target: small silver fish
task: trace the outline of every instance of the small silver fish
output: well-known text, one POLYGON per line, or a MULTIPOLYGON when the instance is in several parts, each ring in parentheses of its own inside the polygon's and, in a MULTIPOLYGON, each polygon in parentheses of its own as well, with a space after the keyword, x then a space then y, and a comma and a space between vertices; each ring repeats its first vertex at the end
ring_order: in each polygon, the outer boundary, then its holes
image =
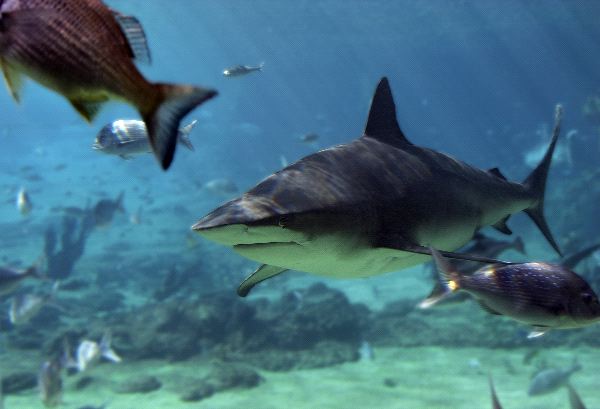
POLYGON ((28 215, 31 211, 33 207, 32 203, 29 197, 28 193, 24 187, 21 187, 17 195, 16 206, 21 215, 28 215))
POLYGON ((301 142, 306 143, 311 143, 316 141, 319 139, 319 135, 313 132, 312 132, 301 136, 299 139, 301 142))
POLYGON ((207 182, 203 186, 203 188, 213 194, 220 195, 231 195, 237 193, 238 189, 234 182, 228 179, 222 178, 214 179, 207 182))
POLYGON ((29 294, 21 294, 12 298, 9 311, 9 320, 14 325, 21 325, 27 322, 32 318, 46 305, 54 299, 59 288, 59 284, 57 281, 54 285, 51 293, 43 295, 27 293, 29 294))
MULTIPOLYGON (((130 159, 135 156, 152 152, 152 148, 149 140, 146 126, 144 122, 139 120, 117 120, 104 126, 97 135, 92 148, 99 152, 112 155, 117 155, 124 159, 130 159)), ((177 137, 178 142, 193 152, 194 148, 189 138, 189 135, 197 123, 197 119, 187 125, 179 129, 177 137)))
POLYGON ((228 68, 223 71, 223 75, 227 77, 234 77, 246 75, 255 72, 262 71, 263 67, 264 67, 264 63, 262 63, 257 66, 241 65, 232 66, 228 68))
POLYGON ((54 407, 61 404, 62 398, 63 383, 62 382, 61 372, 62 368, 59 361, 55 360, 50 361, 44 361, 38 374, 38 387, 41 400, 46 407, 54 407))
POLYGON ((439 276, 439 291, 431 293, 429 297, 419 304, 421 308, 428 308, 456 291, 463 290, 471 294, 487 312, 497 315, 503 315, 532 326, 533 330, 527 337, 531 338, 539 336, 554 328, 573 328, 586 326, 600 321, 600 303, 596 294, 586 281, 575 273, 560 265, 534 262, 503 265, 491 265, 482 268, 471 275, 466 275, 455 270, 445 258, 436 249, 431 249, 439 276))
POLYGON ((99 343, 95 341, 87 340, 83 340, 78 347, 76 353, 76 363, 78 371, 80 372, 84 371, 97 363, 101 357, 116 363, 123 361, 111 347, 111 338, 109 333, 105 333, 99 343))
POLYGON ((528 393, 529 396, 535 396, 549 393, 558 389, 559 388, 568 384, 571 375, 582 368, 576 360, 571 367, 565 368, 552 368, 543 370, 539 372, 533 377, 529 386, 528 393))

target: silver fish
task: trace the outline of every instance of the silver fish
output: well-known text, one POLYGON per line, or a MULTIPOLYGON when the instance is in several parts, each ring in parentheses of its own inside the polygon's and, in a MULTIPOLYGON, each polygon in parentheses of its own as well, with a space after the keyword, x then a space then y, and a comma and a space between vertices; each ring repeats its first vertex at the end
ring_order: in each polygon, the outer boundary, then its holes
POLYGON ((471 275, 466 275, 454 269, 447 260, 437 250, 431 249, 439 276, 440 284, 432 294, 420 304, 420 308, 428 308, 455 292, 461 290, 470 293, 487 312, 497 315, 504 315, 520 322, 528 324, 533 327, 533 331, 529 334, 529 338, 540 336, 554 328, 559 329, 583 327, 600 321, 600 303, 596 294, 586 281, 575 273, 560 265, 535 262, 485 266, 471 275))
POLYGON ((239 286, 237 295, 244 296, 258 283, 290 269, 339 278, 366 277, 402 269, 428 261, 430 254, 427 245, 447 251, 443 254, 456 258, 485 261, 490 259, 451 252, 466 244, 481 227, 489 225, 503 226, 510 215, 524 211, 530 216, 556 251, 560 253, 543 215, 544 195, 547 175, 560 129, 561 108, 557 107, 552 141, 542 161, 523 183, 510 182, 496 170, 481 170, 434 150, 417 146, 408 140, 398 125, 393 97, 387 79, 383 78, 376 88, 364 134, 353 142, 318 151, 273 174, 239 197, 221 206, 199 220, 192 228, 207 239, 233 248, 237 253, 263 264, 239 286))
POLYGON ((95 341, 87 340, 83 340, 79 345, 76 351, 76 363, 78 371, 82 372, 94 365, 99 361, 101 357, 116 363, 123 361, 111 347, 111 338, 109 333, 105 333, 99 343, 95 341))
POLYGON ((236 77, 245 75, 249 74, 253 72, 257 72, 262 71, 263 67, 264 67, 264 63, 262 63, 257 66, 241 65, 232 66, 228 68, 223 71, 223 75, 227 77, 236 77))
MULTIPOLYGON (((92 148, 97 151, 107 154, 119 156, 124 159, 130 159, 135 156, 152 152, 152 148, 149 140, 146 126, 144 122, 140 120, 117 120, 104 126, 97 135, 92 148)), ((179 129, 177 137, 178 142, 190 150, 195 150, 188 136, 197 123, 196 119, 187 125, 179 129)))
POLYGON ((203 185, 203 188, 213 194, 220 195, 232 195, 238 192, 238 189, 234 182, 228 179, 222 178, 217 178, 219 179, 214 179, 207 182, 203 185))
POLYGON ((529 386, 528 393, 529 396, 535 396, 549 393, 558 389, 559 388, 568 384, 570 377, 573 373, 582 369, 581 365, 577 362, 574 362, 573 365, 567 368, 552 368, 543 370, 539 372, 533 377, 529 386))

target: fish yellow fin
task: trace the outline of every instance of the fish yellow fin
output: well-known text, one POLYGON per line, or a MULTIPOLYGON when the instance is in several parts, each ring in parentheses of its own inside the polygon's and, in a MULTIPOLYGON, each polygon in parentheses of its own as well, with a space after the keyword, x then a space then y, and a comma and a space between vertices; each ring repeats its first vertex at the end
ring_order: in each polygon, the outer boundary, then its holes
POLYGON ((3 74, 6 85, 13 99, 18 103, 20 102, 20 92, 22 88, 23 80, 23 75, 17 70, 8 65, 4 60, 0 60, 0 65, 2 69, 3 74))
POLYGON ((91 101, 80 99, 69 99, 69 101, 72 105, 88 122, 92 122, 97 115, 100 110, 102 106, 108 99, 103 100, 91 101))

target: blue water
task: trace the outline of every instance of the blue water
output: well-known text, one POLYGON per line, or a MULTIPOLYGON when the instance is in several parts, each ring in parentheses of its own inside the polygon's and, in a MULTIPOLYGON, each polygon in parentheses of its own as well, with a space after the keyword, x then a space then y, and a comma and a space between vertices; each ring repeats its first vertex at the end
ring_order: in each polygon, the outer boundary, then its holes
MULTIPOLYGON (((524 156, 549 139, 549 133, 535 132, 543 126, 551 127, 555 103, 564 105, 563 135, 576 128, 569 160, 555 160, 549 181, 546 216, 559 242, 589 244, 597 239, 598 216, 595 212, 597 159, 600 154, 599 130, 581 112, 586 98, 600 92, 600 2, 594 0, 498 1, 423 0, 381 1, 288 1, 256 0, 147 2, 136 0, 106 2, 120 12, 138 17, 147 33, 153 64, 139 67, 150 81, 189 83, 217 89, 220 95, 195 110, 184 121, 199 119, 191 137, 196 149, 193 153, 179 146, 172 169, 163 173, 152 154, 129 161, 95 152, 90 148, 100 127, 118 118, 136 118, 135 110, 117 102, 108 103, 92 124, 86 124, 62 97, 28 80, 19 106, 4 92, 0 92, 2 115, 0 126, 0 190, 4 199, 0 206, 0 257, 4 263, 22 267, 35 263, 42 252, 46 227, 60 224, 62 215, 55 207, 91 205, 101 198, 113 198, 124 190, 126 213, 117 215, 111 226, 92 233, 72 276, 91 282, 89 292, 71 298, 102 297, 109 291, 123 290, 126 309, 154 304, 151 295, 160 286, 165 272, 173 267, 192 277, 180 293, 182 299, 213 291, 235 291, 238 281, 256 265, 199 237, 190 238, 189 226, 233 195, 210 192, 203 186, 213 179, 229 179, 243 192, 274 171, 316 150, 351 141, 362 134, 372 93, 381 76, 388 76, 396 102, 399 124, 411 142, 445 152, 480 168, 500 167, 509 180, 523 180, 530 171, 524 156), (239 64, 257 65, 264 61, 265 71, 238 78, 224 78, 222 69, 239 64), (19 214, 13 202, 21 185, 29 191, 34 208, 27 218, 19 214), (314 131, 320 137, 313 145, 300 142, 298 138, 314 131), (140 208, 140 225, 130 224, 129 216, 140 208)), ((406 286, 396 274, 370 280, 346 281, 325 280, 328 285, 344 290, 349 298, 376 310, 395 300, 423 298, 429 285, 418 267, 406 275, 406 286)), ((540 233, 523 215, 516 215, 510 224, 515 233, 526 238, 530 259, 555 259, 540 233)), ((252 297, 275 299, 283 293, 319 280, 294 272, 300 281, 281 281, 252 297)), ((288 402, 287 407, 318 407, 320 400, 288 402)), ((485 382, 481 381, 478 402, 489 402, 485 382)), ((487 321, 497 319, 473 309, 466 312, 487 321)), ((327 400, 326 407, 348 407, 348 402, 327 400)), ((14 358, 21 354, 18 342, 7 348, 14 358)), ((125 403, 142 409, 145 397, 125 403)), ((277 407, 284 402, 264 401, 266 407, 277 407)), ((520 396, 520 405, 539 405, 520 396)), ((588 395, 586 400, 600 402, 600 395, 588 395)), ((593 371, 579 376, 593 382, 593 371)), ((551 341, 552 346, 568 348, 566 344, 551 341)), ((120 407, 117 395, 109 406, 120 407)), ((22 399, 36 396, 31 389, 22 399)), ((396 407, 405 407, 400 396, 396 407)), ((555 401, 566 407, 562 396, 555 401)), ((567 366, 569 356, 558 363, 567 366)), ((231 408, 243 401, 231 400, 231 408)))

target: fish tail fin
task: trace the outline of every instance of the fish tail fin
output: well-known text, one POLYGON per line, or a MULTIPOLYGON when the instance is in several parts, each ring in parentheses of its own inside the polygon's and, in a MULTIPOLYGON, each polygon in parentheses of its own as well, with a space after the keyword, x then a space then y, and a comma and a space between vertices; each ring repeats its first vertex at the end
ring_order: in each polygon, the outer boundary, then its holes
POLYGON ((520 236, 513 241, 512 246, 515 250, 522 254, 526 254, 526 250, 524 242, 520 236))
POLYGON ((430 248, 431 253, 435 263, 435 267, 438 275, 438 279, 429 296, 419 303, 418 307, 422 309, 426 309, 431 307, 438 303, 460 289, 460 285, 461 277, 459 273, 455 271, 448 261, 437 250, 430 248))
POLYGON ((547 178, 549 169, 560 131, 562 112, 562 105, 556 105, 554 125, 551 142, 542 160, 539 164, 525 180, 523 184, 535 199, 534 204, 525 211, 538 227, 546 239, 556 252, 562 256, 561 251, 552 234, 548 226, 544 216, 544 200, 547 178))
POLYGON ((178 141, 188 149, 193 152, 195 149, 191 141, 189 136, 193 129, 196 125, 198 121, 194 120, 179 130, 178 139, 178 141))
POLYGON ((99 345, 101 356, 109 360, 117 363, 122 361, 121 357, 112 349, 111 344, 112 338, 111 333, 108 331, 104 333, 99 345))
POLYGON ((158 83, 154 85, 156 92, 155 98, 140 110, 148 131, 149 140, 154 153, 164 170, 168 169, 173 159, 179 133, 178 129, 180 120, 197 106, 217 95, 215 90, 199 88, 195 86, 167 84, 158 83))
POLYGON ((264 65, 265 67, 265 63, 264 61, 260 63, 258 67, 259 71, 263 71, 264 65))

